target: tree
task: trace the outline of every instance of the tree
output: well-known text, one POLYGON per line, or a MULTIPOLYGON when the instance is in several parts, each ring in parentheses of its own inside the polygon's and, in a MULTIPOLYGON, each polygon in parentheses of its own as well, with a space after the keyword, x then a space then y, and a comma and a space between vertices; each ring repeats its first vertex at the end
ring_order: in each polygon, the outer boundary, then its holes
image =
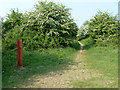
POLYGON ((6 17, 4 22, 2 22, 2 28, 3 30, 2 32, 5 36, 5 34, 16 26, 18 25, 19 27, 22 23, 22 13, 19 13, 19 12, 18 8, 17 10, 11 9, 11 13, 6 16, 8 17, 6 17))
POLYGON ((95 15, 93 19, 91 19, 89 23, 88 32, 89 36, 93 39, 95 43, 103 42, 108 41, 112 41, 113 43, 116 39, 117 40, 118 27, 117 18, 116 16, 112 16, 108 13, 107 12, 101 13, 103 12, 97 12, 99 13, 95 15))
POLYGON ((78 41, 79 40, 84 39, 88 37, 89 36, 88 33, 89 21, 85 21, 78 31, 77 34, 78 41))
POLYGON ((2 35, 2 20, 0 16, 0 35, 2 35))
MULTIPOLYGON (((8 42, 7 40, 3 41, 6 43, 12 43, 13 39, 14 39, 14 41, 18 39, 22 39, 23 41, 23 43, 24 49, 28 50, 29 49, 46 48, 53 47, 61 46, 65 46, 69 45, 72 39, 72 38, 76 37, 77 31, 78 29, 76 23, 74 21, 71 17, 69 11, 70 9, 65 7, 65 6, 53 3, 54 2, 48 2, 44 1, 46 2, 37 2, 39 3, 35 5, 35 10, 33 11, 28 12, 23 15, 22 25, 14 27, 9 33, 7 37, 5 37, 11 40, 8 42), (17 37, 16 35, 17 33, 17 37)), ((9 44, 8 49, 14 48, 12 44, 11 45, 9 44)), ((6 45, 8 44, 4 44, 6 45)))
POLYGON ((87 19, 83 24, 84 26, 89 24, 89 21, 87 19))
MULTIPOLYGON (((0 17, 0 38, 5 38, 4 37, 2 33, 2 28, 3 18, 0 17)), ((1 40, 2 40, 3 39, 1 39, 1 40)))
POLYGON ((77 35, 79 40, 84 39, 88 37, 88 25, 85 25, 81 26, 77 33, 77 35))

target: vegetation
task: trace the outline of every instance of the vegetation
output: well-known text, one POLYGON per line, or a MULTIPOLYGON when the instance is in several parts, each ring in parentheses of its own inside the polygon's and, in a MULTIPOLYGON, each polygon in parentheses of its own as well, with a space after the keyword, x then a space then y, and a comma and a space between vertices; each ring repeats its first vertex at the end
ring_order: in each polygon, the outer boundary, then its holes
POLYGON ((20 26, 22 24, 22 20, 23 16, 21 12, 20 14, 18 8, 16 11, 12 9, 11 10, 11 14, 8 14, 6 18, 4 19, 6 19, 5 22, 1 23, 4 25, 2 25, 3 31, 1 32, 5 35, 6 33, 10 33, 8 32, 16 26, 20 26))
POLYGON ((78 33, 78 37, 81 37, 78 39, 83 38, 91 38, 93 42, 94 43, 98 45, 107 45, 109 46, 111 44, 118 44, 118 27, 117 16, 113 16, 106 12, 103 12, 105 13, 99 11, 94 17, 95 18, 90 19, 90 21, 88 21, 79 29, 78 33), (82 34, 79 34, 80 33, 82 34))
POLYGON ((2 20, 0 16, 0 42, 2 39, 1 40, 2 33, 2 20))
POLYGON ((82 26, 81 26, 77 33, 77 35, 78 37, 77 36, 78 40, 84 39, 88 37, 88 25, 84 25, 82 26))
MULTIPOLYGON (((2 27, 1 20, 1 16, 0 19, 0 81, 2 81, 2 41, 1 37, 2 33, 2 27)), ((2 82, 0 82, 0 89, 2 89, 2 82)))
POLYGON ((104 76, 94 77, 93 77, 88 80, 83 80, 85 81, 80 80, 74 81, 75 80, 71 80, 72 84, 73 84, 74 88, 80 88, 78 87, 85 88, 83 87, 90 88, 94 88, 92 87, 99 88, 101 87, 106 88, 110 87, 113 88, 118 87, 118 24, 119 24, 116 16, 113 16, 106 12, 99 12, 94 16, 95 17, 89 20, 91 21, 87 21, 82 25, 78 31, 77 36, 78 40, 82 42, 85 46, 84 45, 84 50, 88 50, 86 51, 81 54, 85 56, 84 61, 87 65, 85 68, 95 70, 91 73, 97 72, 102 74, 104 76), (109 80, 109 81, 107 84, 106 81, 109 80))
MULTIPOLYGON (((0 33, 2 36, 2 47, 0 51, 2 50, 2 79, 3 83, 2 84, 3 88, 19 87, 24 86, 21 84, 29 83, 29 78, 35 75, 45 75, 51 72, 62 71, 68 69, 68 66, 75 64, 78 70, 79 70, 78 66, 81 61, 88 66, 81 65, 80 69, 87 69, 89 74, 97 72, 103 76, 90 78, 89 80, 77 80, 71 79, 71 85, 75 88, 83 88, 87 87, 90 88, 94 87, 98 88, 102 87, 107 88, 113 88, 118 86, 117 78, 118 76, 118 52, 117 48, 118 40, 118 24, 119 24, 116 16, 113 16, 106 12, 98 12, 91 20, 87 21, 81 26, 79 30, 76 24, 72 18, 69 12, 70 8, 66 8, 63 4, 56 4, 52 2, 48 2, 44 1, 45 2, 39 2, 35 5, 34 10, 24 13, 19 13, 19 10, 11 10, 11 14, 9 14, 4 20, 0 20, 0 29, 4 31, 0 33), (21 39, 23 40, 23 68, 19 68, 15 65, 17 65, 16 40, 21 39), (81 49, 78 41, 82 42, 84 45, 83 49, 84 49, 82 53, 77 51, 81 49), (107 80, 111 82, 109 84, 105 84, 102 82, 107 80), (74 62, 76 57, 79 60, 76 62, 74 62), (79 57, 74 56, 77 54, 80 54, 79 57)), ((71 69, 73 71, 75 70, 72 66, 71 69)))
POLYGON ((73 57, 74 59, 76 52, 77 54, 77 50, 69 47, 65 48, 61 48, 49 49, 43 50, 45 49, 38 49, 40 50, 30 52, 26 51, 23 52, 23 69, 16 66, 17 64, 16 59, 17 61, 17 56, 16 58, 17 53, 14 51, 2 51, 2 56, 3 54, 2 60, 3 58, 2 65, 2 77, 3 75, 2 82, 3 80, 2 85, 3 88, 20 87, 18 88, 22 87, 20 85, 22 84, 29 83, 29 81, 28 79, 34 75, 43 75, 50 72, 60 71, 68 68, 67 67, 67 66, 72 63, 73 57))
MULTIPOLYGON (((76 55, 78 50, 74 49, 70 47, 68 47, 66 48, 45 49, 40 49, 36 51, 30 51, 32 52, 24 51, 23 54, 23 62, 24 68, 20 68, 16 66, 17 64, 16 59, 17 61, 17 53, 14 51, 3 51, 2 53, 3 57, 3 63, 2 68, 3 68, 2 72, 3 76, 3 87, 5 88, 9 88, 13 87, 20 88, 24 86, 28 85, 34 82, 34 80, 28 80, 31 78, 35 75, 45 75, 49 73, 49 72, 53 72, 66 70, 68 69, 69 70, 68 66, 74 64, 74 59, 76 55), (8 65, 9 67, 9 68, 7 67, 8 65)), ((86 43, 90 40, 87 39, 85 39, 81 41, 85 46, 84 47, 85 52, 81 53, 80 58, 78 61, 81 61, 88 65, 84 66, 86 67, 81 66, 80 70, 82 69, 86 70, 87 69, 89 74, 97 73, 101 75, 102 76, 96 77, 91 77, 90 79, 86 80, 80 80, 82 79, 75 80, 73 79, 70 81, 74 88, 98 88, 102 87, 107 88, 114 88, 118 87, 118 82, 117 78, 118 72, 118 50, 116 46, 114 47, 103 47, 99 46, 96 47, 90 43, 86 43), (108 81, 108 85, 107 83, 108 81)), ((90 78, 87 75, 85 78, 90 78)))
POLYGON ((84 55, 84 63, 86 63, 87 64, 85 68, 90 70, 94 70, 93 71, 88 73, 88 74, 91 73, 91 74, 95 72, 99 73, 97 74, 102 74, 102 75, 97 77, 97 75, 95 78, 95 76, 89 79, 82 81, 83 80, 78 80, 74 81, 74 80, 71 81, 74 86, 74 88, 79 88, 79 87, 83 88, 87 87, 85 88, 101 88, 99 87, 106 88, 117 88, 118 86, 118 47, 114 46, 110 46, 106 47, 100 46, 91 45, 91 44, 87 42, 90 40, 86 39, 83 39, 81 42, 86 46, 84 46, 84 50, 86 50, 86 51, 82 53, 82 55, 81 59, 84 55), (107 80, 108 82, 108 83, 106 82, 107 80))
POLYGON ((7 50, 11 49, 15 49, 15 43, 17 39, 22 39, 23 41, 23 46, 25 50, 33 50, 39 48, 45 48, 63 46, 67 46, 71 44, 72 39, 76 37, 77 31, 78 29, 76 24, 71 17, 69 11, 71 9, 64 7, 66 6, 56 4, 52 2, 37 2, 39 3, 35 5, 35 10, 27 13, 26 12, 23 16, 21 13, 15 12, 13 9, 12 12, 10 15, 9 14, 6 20, 3 24, 3 26, 5 37, 3 40, 3 48, 7 50), (6 33, 5 33, 8 29, 10 31, 6 33))

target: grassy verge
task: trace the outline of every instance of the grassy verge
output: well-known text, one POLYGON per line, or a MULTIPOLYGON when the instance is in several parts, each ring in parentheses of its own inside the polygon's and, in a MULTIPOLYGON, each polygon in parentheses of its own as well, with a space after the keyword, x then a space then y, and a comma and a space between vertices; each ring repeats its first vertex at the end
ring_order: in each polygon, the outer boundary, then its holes
POLYGON ((73 62, 72 61, 74 57, 74 56, 77 52, 77 50, 69 47, 65 47, 67 48, 56 48, 44 50, 40 50, 28 52, 24 51, 23 54, 23 62, 24 68, 20 68, 16 66, 17 64, 17 55, 16 51, 2 51, 2 64, 3 62, 2 69, 3 67, 2 72, 3 76, 2 81, 3 82, 2 85, 3 88, 9 88, 16 87, 20 88, 21 83, 23 86, 24 84, 29 82, 29 78, 35 75, 43 75, 49 72, 53 71, 58 71, 62 70, 67 69, 67 65, 68 65, 73 62))
POLYGON ((99 46, 99 47, 92 44, 88 42, 88 39, 81 41, 85 46, 84 48, 86 51, 82 53, 85 57, 84 61, 87 65, 86 64, 86 68, 90 70, 95 70, 92 72, 90 72, 91 74, 95 72, 100 73, 103 75, 99 77, 92 78, 88 80, 81 81, 79 80, 75 82, 74 83, 74 87, 77 88, 79 87, 84 88, 84 87, 91 88, 102 88, 100 87, 105 88, 112 88, 116 87, 117 89, 118 85, 118 47, 114 46, 104 47, 99 46), (105 83, 106 82, 108 83, 105 83))

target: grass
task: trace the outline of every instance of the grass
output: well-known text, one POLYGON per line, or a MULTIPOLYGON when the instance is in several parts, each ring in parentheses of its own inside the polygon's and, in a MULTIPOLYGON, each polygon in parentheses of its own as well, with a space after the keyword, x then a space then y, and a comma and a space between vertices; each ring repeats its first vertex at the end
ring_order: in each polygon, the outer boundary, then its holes
POLYGON ((28 52, 26 51, 23 52, 23 62, 24 68, 20 68, 16 66, 17 64, 17 52, 15 51, 7 51, 3 50, 2 53, 2 64, 3 62, 2 69, 3 67, 2 72, 3 75, 2 80, 2 87, 5 88, 9 88, 16 87, 20 88, 21 83, 22 84, 29 83, 29 78, 35 75, 43 75, 49 72, 53 71, 58 71, 62 70, 67 69, 67 67, 72 61, 74 57, 74 56, 77 52, 77 50, 69 47, 65 47, 67 48, 57 48, 42 50, 40 48, 40 50, 28 52))
MULTIPOLYGON (((94 70, 95 72, 100 73, 102 74, 102 76, 94 78, 92 78, 88 80, 81 81, 79 80, 74 82, 74 87, 77 88, 81 87, 82 88, 86 87, 89 88, 93 88, 91 87, 98 88, 102 87, 105 88, 117 88, 118 86, 118 47, 114 46, 105 47, 97 46, 97 47, 93 44, 87 41, 90 39, 86 39, 81 41, 84 45, 85 45, 84 50, 86 50, 86 51, 82 53, 85 57, 84 61, 87 65, 86 68, 90 70, 94 70), (104 82, 108 81, 110 83, 104 84, 102 83, 106 83, 104 82)), ((93 73, 94 73, 94 72, 90 72, 93 73)))
MULTIPOLYGON (((75 57, 78 53, 79 48, 80 48, 78 44, 76 44, 77 42, 71 45, 72 46, 76 48, 67 47, 65 48, 61 48, 45 49, 41 49, 34 51, 23 51, 23 63, 24 67, 22 68, 17 67, 17 51, 7 51, 3 50, 2 53, 2 69, 3 67, 2 72, 3 75, 2 80, 2 87, 5 88, 11 88, 15 87, 19 88, 25 84, 28 83, 29 85, 31 81, 28 79, 36 75, 42 75, 52 72, 60 71, 68 69, 68 66, 72 64, 75 57)), ((104 47, 98 46, 97 47, 89 41, 91 40, 89 39, 85 39, 81 41, 85 46, 84 45, 84 49, 85 51, 81 53, 80 58, 85 60, 81 60, 86 64, 86 66, 82 68, 82 64, 80 69, 88 69, 88 73, 87 73, 90 78, 87 79, 88 80, 71 80, 71 84, 72 84, 74 88, 117 88, 118 86, 118 48, 115 46, 104 47), (101 76, 91 77, 90 77, 91 75, 92 74, 96 74, 94 75, 101 74, 101 76)), ((86 77, 86 73, 81 75, 85 75, 86 77)))

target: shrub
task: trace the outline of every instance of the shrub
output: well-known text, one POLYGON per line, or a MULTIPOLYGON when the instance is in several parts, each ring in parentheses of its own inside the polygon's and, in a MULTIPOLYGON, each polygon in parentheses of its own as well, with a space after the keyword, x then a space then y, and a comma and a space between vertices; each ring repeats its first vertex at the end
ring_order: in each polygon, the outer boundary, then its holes
POLYGON ((118 33, 118 28, 117 17, 116 16, 112 16, 108 13, 107 12, 103 13, 101 12, 97 12, 99 13, 95 15, 93 19, 91 19, 89 23, 88 32, 89 36, 93 39, 96 44, 99 44, 101 42, 110 42, 111 44, 114 43, 119 43, 116 41, 118 41, 117 37, 118 33))
POLYGON ((4 44, 4 47, 7 47, 7 49, 13 49, 16 47, 12 46, 16 43, 13 41, 16 41, 18 39, 22 39, 23 41, 23 45, 24 49, 28 50, 30 49, 45 48, 61 46, 66 46, 70 44, 71 38, 72 38, 76 37, 77 31, 78 29, 76 23, 74 23, 74 21, 71 17, 70 13, 69 12, 70 9, 65 7, 66 6, 56 4, 52 2, 48 2, 44 1, 46 2, 37 2, 39 3, 35 5, 35 10, 33 11, 28 12, 23 15, 22 23, 19 27, 19 25, 17 25, 7 33, 5 39, 3 40, 4 44))
POLYGON ((8 32, 10 32, 8 31, 14 28, 14 27, 18 25, 19 27, 22 23, 22 19, 23 15, 21 12, 20 14, 18 8, 17 10, 11 9, 11 14, 8 14, 6 18, 4 20, 6 21, 2 22, 2 30, 3 28, 2 32, 4 35, 8 32))
POLYGON ((78 40, 84 39, 88 37, 88 25, 85 25, 81 26, 77 33, 77 36, 78 40))

